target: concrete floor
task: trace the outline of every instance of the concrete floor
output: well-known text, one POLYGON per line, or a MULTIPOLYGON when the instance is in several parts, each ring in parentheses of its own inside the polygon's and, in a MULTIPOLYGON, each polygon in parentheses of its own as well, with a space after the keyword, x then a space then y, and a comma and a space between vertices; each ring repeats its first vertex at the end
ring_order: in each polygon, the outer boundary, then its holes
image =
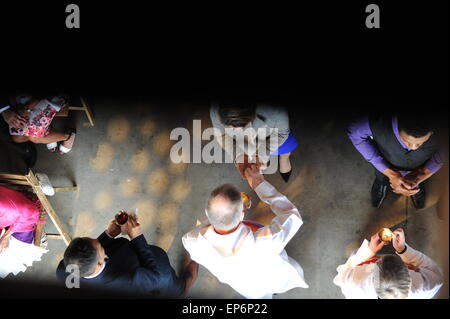
MULTIPOLYGON (((78 193, 59 193, 49 199, 72 235, 98 237, 118 210, 139 207, 139 216, 145 236, 150 243, 158 245, 167 251, 175 269, 180 270, 184 250, 180 238, 195 226, 196 220, 203 217, 205 202, 210 191, 221 183, 233 183, 252 196, 253 208, 248 218, 266 224, 273 218, 266 206, 259 204, 256 195, 240 177, 233 164, 172 164, 168 156, 171 144, 169 134, 173 128, 181 126, 192 129, 192 119, 202 119, 202 129, 210 126, 208 105, 183 105, 178 102, 133 102, 90 98, 89 102, 94 110, 96 118, 95 127, 88 127, 83 113, 71 114, 79 132, 73 151, 63 156, 48 152, 43 144, 37 146, 39 157, 34 171, 48 174, 54 186, 68 186, 74 181, 80 188, 78 193), (176 104, 178 112, 161 112, 176 104)), ((381 227, 401 226, 405 228, 408 243, 436 260, 440 260, 441 222, 437 216, 435 206, 439 192, 436 175, 429 181, 427 209, 417 211, 407 199, 390 193, 381 209, 375 210, 370 205, 370 190, 374 177, 372 167, 359 155, 345 135, 345 124, 306 115, 291 119, 291 128, 301 145, 292 155, 293 173, 287 185, 278 174, 269 175, 265 178, 300 208, 304 224, 286 248, 289 255, 302 265, 309 289, 297 288, 274 298, 343 298, 339 288, 332 283, 337 266, 345 262, 347 255, 368 237, 381 227)), ((16 278, 50 281, 55 280, 55 269, 63 254, 65 246, 61 240, 49 239, 49 251, 43 259, 16 278)), ((190 291, 189 298, 241 298, 232 288, 221 283, 204 268, 200 267, 198 280, 190 291)), ((54 228, 50 221, 46 226, 47 232, 52 232, 54 228)), ((56 119, 56 125, 63 125, 67 119, 56 119)), ((441 292, 440 296, 449 296, 447 286, 441 292)))

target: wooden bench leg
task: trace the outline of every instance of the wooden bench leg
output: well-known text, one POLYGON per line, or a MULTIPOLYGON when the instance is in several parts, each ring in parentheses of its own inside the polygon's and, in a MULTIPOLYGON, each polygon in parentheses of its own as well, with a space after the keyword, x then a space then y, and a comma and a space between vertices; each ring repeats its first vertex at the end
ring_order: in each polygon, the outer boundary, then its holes
POLYGON ((78 191, 79 189, 79 187, 78 186, 75 186, 71 187, 54 187, 55 192, 61 192, 78 191))
POLYGON ((34 244, 34 245, 39 247, 41 246, 41 242, 43 229, 44 224, 38 224, 36 227, 35 231, 34 244))
POLYGON ((94 126, 94 118, 93 114, 91 110, 87 104, 81 96, 80 98, 81 102, 87 117, 88 117, 89 123, 90 121, 91 126, 94 126))

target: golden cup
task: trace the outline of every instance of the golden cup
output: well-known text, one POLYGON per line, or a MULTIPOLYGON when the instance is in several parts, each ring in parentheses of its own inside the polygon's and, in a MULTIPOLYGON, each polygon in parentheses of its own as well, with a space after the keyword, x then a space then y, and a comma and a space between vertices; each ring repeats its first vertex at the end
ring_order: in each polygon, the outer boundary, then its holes
POLYGON ((382 228, 378 233, 379 236, 382 241, 387 242, 391 242, 392 240, 392 231, 388 228, 382 228))

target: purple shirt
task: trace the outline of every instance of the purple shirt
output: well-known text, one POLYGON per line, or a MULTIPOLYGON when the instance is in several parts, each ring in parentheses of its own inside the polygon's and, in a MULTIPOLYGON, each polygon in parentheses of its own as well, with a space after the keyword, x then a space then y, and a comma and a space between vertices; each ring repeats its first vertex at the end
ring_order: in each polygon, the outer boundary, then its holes
MULTIPOLYGON (((365 117, 351 124, 348 131, 348 135, 350 139, 355 147, 367 161, 371 163, 377 170, 381 172, 390 167, 389 163, 384 158, 376 146, 373 140, 373 134, 371 130, 368 117, 365 117)), ((439 151, 436 151, 429 160, 425 163, 424 167, 430 170, 433 174, 441 168, 443 164, 441 155, 439 151)), ((398 141, 403 148, 409 151, 412 150, 405 145, 400 137, 398 128, 397 117, 393 116, 392 119, 392 129, 398 141)), ((399 171, 403 176, 409 173, 409 171, 399 171)))

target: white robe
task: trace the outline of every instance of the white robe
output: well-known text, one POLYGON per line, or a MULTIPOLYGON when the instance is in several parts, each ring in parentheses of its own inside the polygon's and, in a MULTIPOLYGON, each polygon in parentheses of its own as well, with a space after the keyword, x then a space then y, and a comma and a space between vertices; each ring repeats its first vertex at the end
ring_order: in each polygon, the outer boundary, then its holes
POLYGON ((49 251, 33 244, 24 243, 11 236, 10 239, 9 246, 4 252, 0 253, 0 278, 4 278, 10 274, 16 275, 20 272, 26 271, 27 267, 31 267, 34 261, 40 261, 43 254, 49 251))
POLYGON ((289 200, 266 181, 256 187, 255 191, 262 201, 270 205, 272 210, 276 215, 271 224, 260 229, 254 233, 249 227, 241 223, 237 230, 232 233, 224 235, 217 234, 208 222, 201 225, 183 236, 183 245, 190 254, 192 259, 205 267, 222 282, 229 285, 244 297, 249 298, 272 298, 273 293, 282 293, 296 287, 309 288, 303 277, 303 269, 296 261, 289 257, 284 249, 286 245, 300 228, 303 222, 298 210, 289 200))
MULTIPOLYGON (((378 299, 373 282, 373 275, 376 265, 374 262, 361 265, 360 264, 375 256, 373 252, 369 247, 369 242, 365 239, 358 251, 349 258, 346 263, 337 267, 338 274, 334 279, 334 284, 340 287, 344 296, 348 299, 378 299)), ((431 299, 443 285, 443 275, 441 270, 434 261, 422 253, 407 245, 407 249, 405 253, 399 255, 403 262, 417 268, 418 271, 409 269, 409 273, 411 277, 412 284, 408 299, 431 299)))

